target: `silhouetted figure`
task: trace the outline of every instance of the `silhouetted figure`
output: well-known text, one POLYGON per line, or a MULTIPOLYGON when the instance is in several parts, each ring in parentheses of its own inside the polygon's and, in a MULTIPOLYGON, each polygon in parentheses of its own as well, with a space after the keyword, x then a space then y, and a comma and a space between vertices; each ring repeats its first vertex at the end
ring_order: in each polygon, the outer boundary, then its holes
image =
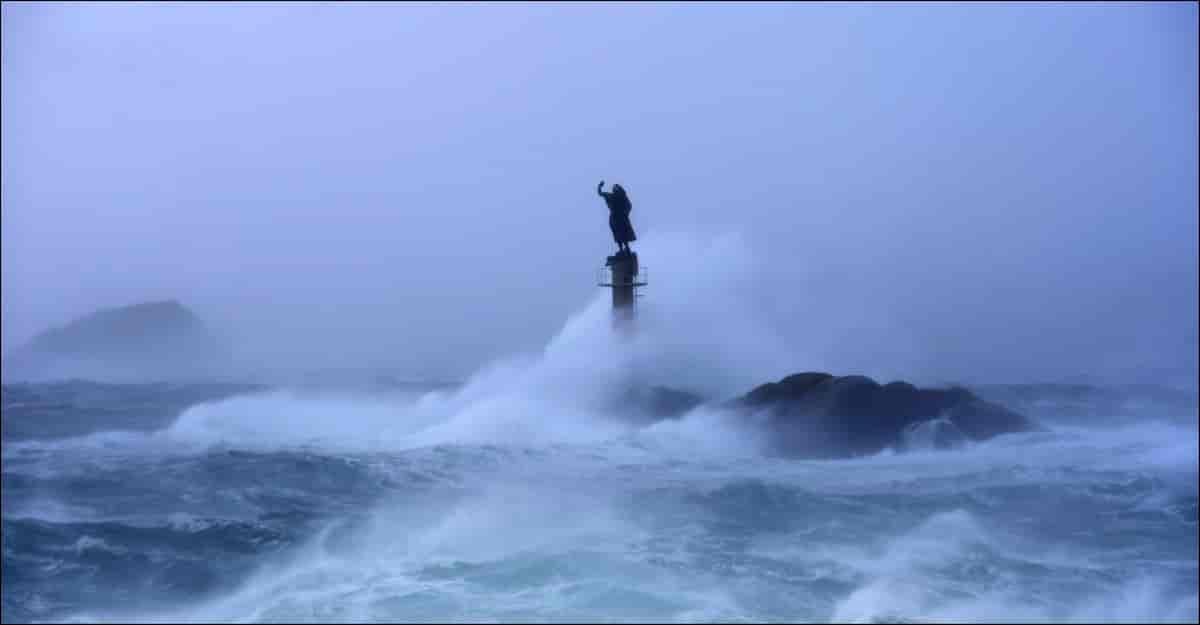
POLYGON ((598 194, 603 197, 610 211, 609 224, 614 240, 618 245, 618 252, 630 253, 629 243, 637 239, 629 217, 632 207, 631 203, 624 189, 618 184, 614 184, 612 192, 607 193, 603 191, 604 182, 602 179, 597 188, 598 194))

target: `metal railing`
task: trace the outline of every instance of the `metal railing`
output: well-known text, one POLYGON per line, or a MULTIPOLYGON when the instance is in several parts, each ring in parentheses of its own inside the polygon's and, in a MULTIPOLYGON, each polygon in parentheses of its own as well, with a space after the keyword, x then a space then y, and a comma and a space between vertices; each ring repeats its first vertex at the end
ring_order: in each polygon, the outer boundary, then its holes
POLYGON ((638 274, 632 276, 632 280, 622 284, 618 284, 613 282, 611 267, 607 266, 600 267, 597 272, 597 280, 598 286, 631 286, 638 287, 648 285, 648 268, 644 265, 640 265, 638 274))

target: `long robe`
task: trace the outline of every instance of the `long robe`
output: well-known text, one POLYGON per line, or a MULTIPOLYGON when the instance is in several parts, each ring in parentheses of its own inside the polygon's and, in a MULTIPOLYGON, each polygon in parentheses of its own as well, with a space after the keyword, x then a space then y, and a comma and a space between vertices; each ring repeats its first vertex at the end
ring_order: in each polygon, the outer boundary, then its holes
POLYGON ((620 245, 635 241, 637 237, 630 220, 631 204, 627 196, 612 192, 603 195, 610 212, 609 221, 610 228, 615 242, 620 245))

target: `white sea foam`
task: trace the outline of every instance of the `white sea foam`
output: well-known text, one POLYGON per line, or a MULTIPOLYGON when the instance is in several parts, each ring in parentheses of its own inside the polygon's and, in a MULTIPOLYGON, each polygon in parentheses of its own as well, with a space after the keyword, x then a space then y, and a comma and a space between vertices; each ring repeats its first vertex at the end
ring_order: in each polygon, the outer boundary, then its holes
POLYGON ((701 391, 716 397, 730 396, 763 381, 783 375, 800 357, 787 351, 737 297, 708 297, 714 292, 735 294, 754 269, 754 256, 740 238, 731 236, 700 242, 688 237, 671 237, 648 244, 662 275, 670 276, 640 306, 637 330, 632 336, 614 333, 605 297, 601 293, 570 319, 540 353, 520 355, 488 364, 456 390, 432 392, 404 400, 330 394, 318 396, 287 390, 228 399, 189 408, 161 437, 166 441, 256 449, 302 446, 375 451, 445 444, 529 444, 597 442, 631 432, 612 400, 633 385, 663 385, 701 391))
MULTIPOLYGON (((650 241, 657 276, 669 275, 643 303, 635 336, 614 337, 603 296, 570 318, 542 351, 489 363, 458 389, 395 397, 282 390, 193 406, 163 432, 30 445, 15 471, 30 473, 44 460, 240 451, 305 450, 317 455, 367 457, 402 484, 367 508, 331 518, 299 548, 261 557, 254 573, 216 597, 118 613, 83 610, 75 620, 194 621, 842 621, 1196 621, 1195 558, 1196 430, 1166 423, 1049 430, 1008 436, 947 451, 919 449, 850 460, 792 461, 762 456, 759 429, 707 406, 678 419, 641 426, 614 412, 612 398, 633 379, 728 396, 802 368, 823 368, 786 348, 735 297, 707 298, 711 290, 733 292, 756 271, 754 257, 735 236, 697 244, 685 238, 650 241), (403 475, 436 476, 429 488, 404 488, 403 475), (1086 517, 1053 506, 1069 501, 1093 511, 1086 517), (1154 517, 1145 534, 1137 534, 1137 516, 1154 517)), ((171 526, 190 527, 193 517, 169 515, 171 526)))

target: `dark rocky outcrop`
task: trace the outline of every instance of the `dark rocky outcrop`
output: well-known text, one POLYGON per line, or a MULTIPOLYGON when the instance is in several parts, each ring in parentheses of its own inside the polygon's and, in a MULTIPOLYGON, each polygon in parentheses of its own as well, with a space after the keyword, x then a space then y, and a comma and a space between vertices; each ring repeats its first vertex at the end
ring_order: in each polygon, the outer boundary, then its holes
POLYGON ((907 435, 923 430, 930 432, 929 438, 936 446, 949 446, 960 440, 984 440, 1001 434, 1037 428, 1031 420, 999 405, 982 400, 964 388, 919 389, 905 382, 893 382, 882 386, 868 377, 855 375, 839 377, 827 373, 807 372, 788 376, 777 382, 762 385, 727 404, 731 409, 755 415, 774 431, 772 437, 779 451, 792 455, 811 457, 836 457, 876 453, 886 448, 904 447, 907 435))
POLYGON ((198 379, 219 376, 230 360, 230 349, 211 332, 197 316, 177 301, 167 300, 96 311, 61 327, 46 330, 4 359, 4 377, 6 381, 82 379, 105 381, 133 381, 198 379))
MULTIPOLYGON (((1039 429, 1035 423, 1019 413, 980 398, 965 388, 921 389, 901 380, 882 385, 861 375, 836 376, 818 371, 790 375, 777 382, 764 384, 735 399, 714 405, 757 428, 765 428, 774 451, 797 458, 837 458, 877 453, 885 449, 946 449, 1008 433, 1039 429)), ((659 386, 632 387, 613 396, 607 408, 637 422, 646 423, 681 417, 708 400, 691 392, 659 386)))

